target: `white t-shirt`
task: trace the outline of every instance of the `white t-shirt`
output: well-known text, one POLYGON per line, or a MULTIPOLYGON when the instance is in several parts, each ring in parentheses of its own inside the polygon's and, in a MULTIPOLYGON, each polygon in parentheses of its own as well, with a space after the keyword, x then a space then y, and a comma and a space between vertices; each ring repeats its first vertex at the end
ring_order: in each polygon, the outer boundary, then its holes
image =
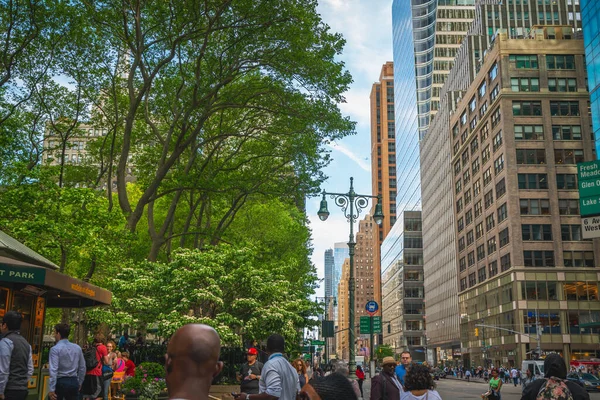
POLYGON ((513 368, 511 371, 511 374, 512 378, 516 378, 518 375, 518 374, 517 370, 513 368))
POLYGON ((437 391, 433 390, 428 390, 425 394, 418 396, 413 395, 410 391, 408 392, 402 392, 401 397, 402 400, 442 400, 441 396, 440 395, 437 391))

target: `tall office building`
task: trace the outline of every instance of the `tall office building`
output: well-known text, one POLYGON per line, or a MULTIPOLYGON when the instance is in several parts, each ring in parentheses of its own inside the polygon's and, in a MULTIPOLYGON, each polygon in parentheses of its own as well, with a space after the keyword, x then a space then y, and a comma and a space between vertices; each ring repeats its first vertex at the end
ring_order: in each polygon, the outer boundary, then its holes
POLYGON ((477 366, 491 363, 517 365, 538 347, 534 337, 541 330, 541 350, 562 353, 567 360, 588 360, 599 356, 599 328, 584 327, 583 320, 599 312, 597 267, 600 254, 600 243, 582 239, 576 164, 594 159, 591 118, 588 112, 589 96, 587 89, 583 41, 576 38, 571 27, 535 26, 525 39, 511 38, 506 31, 498 33, 485 55, 479 71, 450 118, 454 185, 454 207, 459 265, 459 305, 461 312, 461 337, 464 366, 477 366), (490 328, 477 328, 476 323, 509 329, 532 336, 521 335, 490 328))
POLYGON ((476 8, 477 16, 459 50, 454 65, 440 94, 441 101, 439 110, 427 134, 421 143, 421 176, 423 199, 423 240, 426 250, 424 257, 425 281, 428 329, 428 337, 442 335, 444 345, 437 348, 438 352, 442 359, 452 360, 452 356, 460 356, 460 350, 455 342, 449 344, 445 341, 450 338, 442 332, 434 333, 433 329, 442 326, 456 328, 458 321, 455 315, 449 315, 444 307, 455 310, 457 286, 449 277, 456 277, 456 237, 451 226, 455 223, 449 194, 454 190, 454 182, 447 160, 452 157, 452 142, 449 131, 449 117, 455 110, 456 102, 464 93, 481 67, 481 61, 496 33, 505 32, 512 38, 529 37, 531 27, 537 24, 557 25, 555 32, 559 31, 570 26, 576 33, 581 27, 581 23, 578 19, 579 5, 571 0, 542 0, 535 2, 516 0, 507 1, 497 0, 478 0, 476 8), (428 298, 428 287, 437 287, 436 297, 428 298))
POLYGON ((593 129, 595 137, 596 156, 600 155, 600 101, 598 97, 600 94, 600 54, 598 50, 600 43, 600 3, 595 0, 581 0, 581 19, 582 19, 588 77, 588 83, 590 90, 593 129))
MULTIPOLYGON (((407 211, 419 211, 421 207, 421 185, 419 151, 419 141, 429 127, 432 113, 438 112, 439 90, 453 64, 454 57, 469 24, 474 16, 473 0, 433 0, 416 3, 402 0, 394 0, 392 6, 394 73, 395 134, 397 192, 396 205, 396 215, 401 216, 407 211)), ((381 245, 381 269, 382 277, 386 276, 386 271, 402 262, 404 243, 404 233, 402 224, 395 224, 381 245)), ((427 276, 435 272, 439 266, 428 267, 426 260, 428 256, 426 251, 424 255, 425 295, 428 304, 428 292, 437 293, 437 287, 427 287, 427 276)), ((446 335, 458 337, 458 323, 455 329, 446 335)), ((391 325, 394 334, 398 334, 403 327, 391 325)), ((445 329, 450 326, 444 324, 439 327, 445 329)), ((435 341, 431 339, 428 344, 435 345, 435 341)), ((421 347, 426 344, 424 335, 421 347)), ((434 339, 438 336, 426 336, 434 339)), ((387 273, 387 277, 395 275, 387 273)), ((448 301, 444 298, 440 301, 448 301)))
POLYGON ((342 274, 342 267, 345 259, 349 257, 349 250, 346 242, 338 242, 334 244, 334 280, 332 286, 332 296, 338 299, 338 288, 339 284, 342 274))
POLYGON ((338 287, 339 299, 337 309, 337 325, 335 339, 336 352, 338 359, 349 360, 349 296, 349 279, 350 263, 349 258, 345 258, 342 264, 342 271, 338 287))
POLYGON ((333 288, 335 281, 335 269, 333 249, 329 249, 324 251, 324 293, 326 300, 332 297, 334 292, 333 288))

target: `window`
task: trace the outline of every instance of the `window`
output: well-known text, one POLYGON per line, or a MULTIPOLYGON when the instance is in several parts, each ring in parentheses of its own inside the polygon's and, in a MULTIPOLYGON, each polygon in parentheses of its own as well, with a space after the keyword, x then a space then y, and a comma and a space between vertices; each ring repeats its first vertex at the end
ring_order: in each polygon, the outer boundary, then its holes
POLYGON ((581 131, 581 126, 577 125, 552 125, 552 130, 553 140, 582 140, 581 131))
POLYGON ((522 241, 552 241, 552 226, 548 224, 525 224, 521 226, 522 228, 522 241))
POLYGON ((486 270, 485 266, 478 270, 478 282, 480 283, 486 280, 486 270))
POLYGON ((471 155, 474 155, 475 153, 478 149, 479 148, 478 143, 478 138, 476 137, 470 142, 471 155))
POLYGON ((462 188, 462 180, 460 178, 456 181, 455 186, 455 193, 457 194, 461 192, 462 188))
POLYGON ((490 101, 493 103, 495 99, 496 99, 499 94, 500 90, 499 88, 499 84, 497 84, 493 89, 490 94, 490 101))
POLYGON ((511 88, 513 92, 539 92, 539 78, 521 77, 523 78, 511 78, 511 88))
POLYGON ((492 179, 491 168, 489 168, 484 172, 483 177, 484 186, 485 186, 490 183, 492 179))
POLYGON ((459 267, 461 272, 465 270, 466 270, 466 261, 465 257, 462 257, 459 261, 459 267))
POLYGON ((580 163, 584 161, 584 157, 583 150, 579 149, 554 149, 555 159, 555 164, 573 164, 580 163))
POLYGON ((581 231, 581 226, 579 225, 561 225, 561 239, 564 241, 580 241, 582 240, 581 231))
POLYGON ((494 199, 492 190, 491 190, 484 195, 485 209, 488 209, 493 203, 494 199))
POLYGON ((388 172, 389 176, 396 176, 396 167, 394 166, 390 166, 392 167, 388 167, 388 172))
POLYGON ((557 300, 557 293, 556 282, 551 282, 541 281, 537 282, 533 281, 529 281, 525 282, 521 282, 521 286, 522 298, 526 300, 557 300))
POLYGON ((557 189, 562 190, 570 190, 577 189, 577 185, 576 176, 575 174, 557 174, 556 177, 557 185, 557 189))
POLYGON ((502 153, 494 162, 494 167, 495 175, 498 175, 504 168, 504 158, 502 153))
POLYGON ((487 101, 486 100, 482 105, 479 110, 480 117, 483 117, 487 111, 488 105, 487 101))
POLYGON ((469 287, 471 287, 475 285, 476 283, 476 277, 474 272, 470 274, 469 275, 469 287))
POLYGON ((469 132, 468 130, 464 130, 466 131, 462 132, 461 137, 461 144, 464 144, 468 136, 469 132))
POLYGON ((479 195, 481 192, 481 183, 480 178, 473 183, 473 194, 475 197, 479 195))
POLYGON ((485 258, 485 247, 483 244, 477 247, 477 261, 481 261, 482 260, 485 258))
POLYGON ((483 236, 483 224, 482 222, 478 224, 477 224, 475 228, 476 234, 476 238, 478 239, 483 236))
POLYGON ((507 203, 504 203, 497 209, 498 223, 500 223, 504 221, 507 217, 507 203))
POLYGON ((505 180, 503 177, 496 185, 496 198, 499 198, 504 195, 506 191, 506 187, 505 180))
POLYGON ((512 105, 513 107, 513 116, 541 116, 542 114, 541 102, 537 101, 513 101, 512 105))
POLYGON ((460 123, 462 127, 463 126, 467 123, 467 114, 465 110, 461 115, 460 119, 460 123))
POLYGON ((570 116, 580 116, 579 103, 576 101, 550 101, 550 108, 551 116, 559 117, 570 116))
POLYGON ((468 168, 463 174, 463 181, 465 186, 469 183, 470 179, 470 171, 468 168))
POLYGON ((582 281, 578 282, 574 282, 565 282, 563 286, 564 288, 565 300, 581 300, 585 301, 598 300, 598 289, 597 282, 589 282, 582 281))
POLYGON ((479 157, 478 157, 474 159, 472 163, 472 172, 474 176, 478 171, 479 171, 480 167, 479 157))
POLYGON ((517 69, 539 69, 538 63, 538 59, 537 55, 510 55, 509 60, 511 63, 514 62, 517 69))
POLYGON ((594 267, 594 256, 592 251, 563 251, 564 265, 566 267, 594 267))
POLYGON ((551 267, 555 266, 554 255, 554 251, 543 251, 541 250, 537 251, 525 250, 523 253, 524 261, 524 265, 528 267, 551 267))
POLYGON ((500 249, 509 243, 509 229, 508 227, 499 232, 499 241, 500 249))
POLYGON ((468 267, 470 267, 474 265, 475 263, 475 254, 473 250, 472 252, 468 253, 467 258, 468 267))
POLYGON ((475 214, 475 218, 479 217, 482 213, 482 203, 480 199, 479 201, 475 203, 474 210, 475 214))
POLYGON ((548 90, 551 92, 577 92, 577 82, 575 78, 548 78, 548 90))
POLYGON ((491 254, 495 252, 497 248, 496 239, 495 235, 494 237, 493 237, 487 241, 488 254, 491 254))
POLYGON ((462 163, 463 167, 466 166, 469 159, 469 152, 470 151, 466 150, 462 153, 461 160, 462 158, 462 163))
POLYGON ((559 199, 558 203, 559 205, 559 214, 562 215, 579 215, 579 200, 577 199, 559 199))
POLYGON ((507 254, 503 256, 502 256, 500 260, 501 270, 503 272, 511 268, 511 266, 510 253, 507 254))
POLYGON ((516 160, 517 164, 533 165, 546 164, 546 157, 544 149, 516 149, 516 160))
POLYGON ((491 83, 497 76, 498 74, 498 66, 495 62, 489 71, 488 74, 491 83))
POLYGON ((478 93, 480 98, 484 96, 485 96, 486 92, 486 87, 487 89, 486 83, 485 79, 481 84, 478 89, 478 93))
POLYGON ((501 121, 501 117, 500 108, 498 107, 493 113, 491 117, 491 122, 492 128, 496 127, 499 123, 501 121))
POLYGON ((549 200, 545 199, 520 199, 520 211, 521 215, 550 215, 550 211, 549 200))
POLYGON ((498 274, 498 265, 497 261, 491 261, 488 267, 489 269, 489 276, 490 278, 498 274))
POLYGON ((458 219, 457 224, 458 232, 461 232, 464 228, 464 221, 462 217, 458 219))
POLYGON ((460 161, 457 161, 454 165, 454 174, 457 175, 460 173, 461 169, 461 165, 460 161))
POLYGON ((472 200, 471 189, 467 189, 465 192, 464 197, 465 205, 468 205, 471 201, 472 200))
POLYGON ((552 55, 548 54, 550 55, 546 55, 547 69, 567 69, 571 70, 575 69, 575 64, 574 55, 552 55))
POLYGON ((469 102, 469 108, 470 112, 472 112, 476 109, 477 105, 477 101, 475 95, 469 102))
POLYGON ((515 140, 543 140, 543 125, 514 125, 514 134, 515 140))
POLYGON ((465 222, 467 226, 472 223, 473 219, 473 214, 471 209, 469 209, 465 214, 465 222))
POLYGON ((519 189, 548 189, 547 174, 518 174, 518 185, 519 189))
POLYGON ((458 199, 456 203, 456 212, 459 213, 462 211, 463 207, 463 202, 462 197, 458 199))
POLYGON ((490 147, 489 145, 485 147, 482 152, 482 164, 485 164, 490 158, 491 156, 490 147))
POLYGON ((467 289, 467 285, 466 278, 462 278, 460 281, 460 290, 463 291, 467 289))
POLYGON ((495 225, 494 219, 494 215, 492 214, 486 217, 486 232, 492 229, 495 225))
POLYGON ((481 129, 480 134, 482 143, 488 138, 489 134, 489 128, 488 124, 485 124, 481 129))
POLYGON ((457 137, 457 136, 459 132, 459 127, 458 122, 452 129, 453 140, 454 139, 457 137))
POLYGON ((471 231, 467 232, 466 239, 467 237, 467 246, 471 245, 474 241, 473 234, 473 230, 469 230, 471 231))

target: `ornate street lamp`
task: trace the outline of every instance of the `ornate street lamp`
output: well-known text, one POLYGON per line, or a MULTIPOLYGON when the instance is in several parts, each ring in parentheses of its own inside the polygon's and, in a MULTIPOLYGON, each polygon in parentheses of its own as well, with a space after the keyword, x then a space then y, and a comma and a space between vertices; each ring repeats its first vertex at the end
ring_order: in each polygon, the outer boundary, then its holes
POLYGON ((354 344, 355 338, 354 321, 355 301, 354 297, 355 293, 354 262, 355 244, 353 226, 364 208, 368 207, 368 198, 376 198, 377 202, 373 218, 377 225, 381 225, 384 217, 382 210, 381 200, 381 195, 376 196, 368 195, 362 195, 355 193, 353 186, 353 176, 350 179, 350 190, 346 193, 333 193, 323 190, 318 215, 323 222, 328 218, 329 214, 326 197, 328 194, 334 200, 336 205, 341 208, 350 225, 350 230, 348 246, 350 263, 349 280, 349 325, 351 328, 349 330, 349 367, 350 377, 356 379, 355 370, 356 372, 355 351, 354 344))

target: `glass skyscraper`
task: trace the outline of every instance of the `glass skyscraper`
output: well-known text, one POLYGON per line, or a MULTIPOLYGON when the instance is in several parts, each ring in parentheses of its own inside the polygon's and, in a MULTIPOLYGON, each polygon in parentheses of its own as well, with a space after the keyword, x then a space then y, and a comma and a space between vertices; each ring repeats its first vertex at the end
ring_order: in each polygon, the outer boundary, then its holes
POLYGON ((324 262, 325 284, 325 297, 328 298, 333 295, 333 285, 335 278, 335 272, 334 255, 332 249, 327 249, 324 254, 324 262))
POLYGON ((596 0, 581 0, 581 16, 583 28, 586 61, 591 102, 592 118, 592 124, 595 138, 596 158, 600 153, 600 101, 598 98, 600 95, 600 37, 600 3, 596 0))

